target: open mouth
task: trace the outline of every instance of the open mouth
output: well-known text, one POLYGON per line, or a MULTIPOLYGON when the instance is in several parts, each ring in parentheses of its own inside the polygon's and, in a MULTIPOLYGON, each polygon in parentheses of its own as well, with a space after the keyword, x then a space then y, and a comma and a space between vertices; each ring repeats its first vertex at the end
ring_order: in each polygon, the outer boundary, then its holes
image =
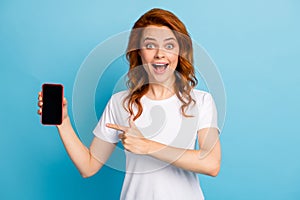
POLYGON ((155 72, 158 73, 164 73, 166 70, 169 64, 167 63, 156 63, 151 65, 153 66, 155 72))

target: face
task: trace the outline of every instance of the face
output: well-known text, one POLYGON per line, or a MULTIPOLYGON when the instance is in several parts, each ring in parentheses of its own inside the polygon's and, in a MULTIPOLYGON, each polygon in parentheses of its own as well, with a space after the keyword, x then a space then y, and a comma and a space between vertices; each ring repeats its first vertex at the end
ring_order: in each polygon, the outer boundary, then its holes
POLYGON ((151 83, 157 83, 164 84, 173 83, 175 80, 174 72, 178 64, 179 46, 178 42, 175 36, 172 31, 168 27, 162 26, 147 26, 144 30, 140 42, 140 49, 139 54, 141 58, 143 65, 148 74, 150 84, 151 83))

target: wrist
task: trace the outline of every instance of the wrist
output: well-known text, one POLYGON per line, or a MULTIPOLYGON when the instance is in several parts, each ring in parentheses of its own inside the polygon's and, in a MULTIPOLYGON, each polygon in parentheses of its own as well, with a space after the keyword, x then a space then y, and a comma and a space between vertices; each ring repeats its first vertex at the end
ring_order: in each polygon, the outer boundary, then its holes
POLYGON ((65 128, 70 125, 70 120, 69 116, 68 116, 64 118, 61 124, 56 126, 59 130, 61 130, 65 128))
POLYGON ((148 155, 152 155, 156 150, 156 142, 151 140, 147 139, 147 146, 146 144, 147 148, 147 152, 146 150, 147 154, 148 155))

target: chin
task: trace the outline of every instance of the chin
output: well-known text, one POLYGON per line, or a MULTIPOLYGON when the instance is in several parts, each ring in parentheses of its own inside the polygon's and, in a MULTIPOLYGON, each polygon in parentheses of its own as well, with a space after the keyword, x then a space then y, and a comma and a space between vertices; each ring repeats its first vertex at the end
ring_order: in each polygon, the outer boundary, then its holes
POLYGON ((174 76, 172 74, 168 75, 164 74, 166 75, 160 75, 153 74, 151 75, 151 79, 149 79, 149 81, 150 85, 151 83, 158 84, 164 84, 170 82, 173 78, 174 76))

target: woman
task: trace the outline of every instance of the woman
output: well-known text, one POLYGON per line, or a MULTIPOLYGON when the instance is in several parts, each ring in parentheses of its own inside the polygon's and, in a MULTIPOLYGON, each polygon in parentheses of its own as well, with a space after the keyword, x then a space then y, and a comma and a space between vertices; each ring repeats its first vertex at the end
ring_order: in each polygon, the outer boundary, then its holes
MULTIPOLYGON (((160 9, 152 9, 139 18, 132 28, 127 51, 127 56, 130 66, 128 74, 128 90, 114 94, 108 103, 94 131, 95 136, 90 148, 85 147, 76 135, 71 125, 67 110, 67 101, 64 99, 64 112, 63 123, 57 126, 61 138, 70 157, 83 177, 89 177, 99 171, 115 149, 117 143, 121 141, 124 147, 126 155, 126 173, 120 199, 204 199, 198 178, 197 173, 216 176, 220 170, 221 155, 216 110, 212 97, 209 93, 194 89, 197 83, 193 65, 193 52, 191 39, 183 23, 171 12, 160 9), (195 150, 196 140, 197 138, 200 150, 195 150)), ((39 106, 42 107, 42 96, 39 92, 39 106)), ((41 107, 37 113, 41 114, 41 107)))

